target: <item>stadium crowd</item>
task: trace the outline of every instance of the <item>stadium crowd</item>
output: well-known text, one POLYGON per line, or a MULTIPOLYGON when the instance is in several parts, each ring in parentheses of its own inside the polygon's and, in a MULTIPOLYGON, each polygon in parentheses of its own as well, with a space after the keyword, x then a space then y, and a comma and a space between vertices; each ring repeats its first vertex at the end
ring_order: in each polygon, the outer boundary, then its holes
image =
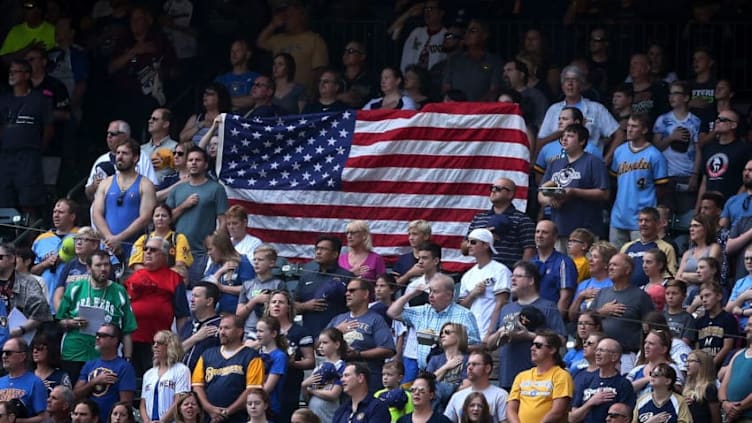
MULTIPOLYGON (((0 423, 63 423, 414 422, 752 422, 752 121, 752 113, 740 111, 733 86, 713 52, 724 47, 725 33, 691 45, 690 72, 670 66, 664 44, 650 41, 627 58, 611 56, 608 24, 591 27, 586 51, 559 64, 546 47, 546 33, 533 27, 524 33, 521 50, 504 58, 492 51, 489 22, 439 0, 396 2, 389 34, 403 43, 400 62, 376 70, 368 62, 367 40, 349 39, 341 52, 341 67, 330 63, 328 40, 309 28, 309 7, 299 0, 275 0, 269 3, 105 0, 82 2, 24 0, 8 10, 17 18, 0 47, 10 86, 0 97, 0 208, 16 208, 33 219, 51 219, 52 227, 29 242, 0 243, 0 339, 4 377, 0 377, 0 423), (405 227, 406 253, 384 258, 374 251, 369 222, 354 219, 339 233, 318 236, 312 260, 293 273, 280 271, 286 260, 269 244, 245 231, 251 211, 230 202, 214 171, 223 116, 261 118, 359 108, 418 110, 429 102, 518 102, 527 127, 531 159, 528 208, 520 211, 513 206, 519 187, 507 177, 488 180, 489 206, 471 219, 461 249, 475 264, 461 275, 442 272, 442 249, 429 221, 414 220, 405 227), (230 67, 202 81, 200 108, 175 125, 178 114, 167 105, 194 81, 204 59, 211 72, 229 56, 230 67), (65 195, 48 205, 48 192, 82 167, 87 176, 82 195, 90 210, 65 195), (78 139, 97 123, 105 127, 106 152, 83 162, 103 145, 86 145, 78 139), (219 43, 202 52, 207 30, 219 43)), ((712 2, 697 2, 687 26, 688 42, 720 11, 712 2)), ((562 1, 561 13, 570 24, 606 2, 593 2, 588 10, 562 1)), ((520 1, 509 11, 526 17, 535 1, 520 1)))

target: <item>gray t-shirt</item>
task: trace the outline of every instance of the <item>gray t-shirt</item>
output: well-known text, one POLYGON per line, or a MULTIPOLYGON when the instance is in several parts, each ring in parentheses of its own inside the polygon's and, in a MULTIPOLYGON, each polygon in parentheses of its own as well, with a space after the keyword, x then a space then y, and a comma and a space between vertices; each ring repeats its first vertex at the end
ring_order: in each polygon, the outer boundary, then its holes
POLYGON ((188 239, 193 255, 203 255, 205 252, 204 239, 216 229, 216 219, 218 215, 223 215, 229 206, 226 193, 222 185, 211 179, 200 185, 193 186, 188 182, 178 184, 169 194, 167 200, 167 205, 173 209, 182 203, 192 194, 198 194, 199 198, 198 204, 184 211, 182 215, 176 221, 176 232, 184 234, 188 239))
MULTIPOLYGON (((238 300, 239 304, 245 304, 255 297, 264 293, 270 293, 275 290, 286 290, 286 283, 279 279, 273 277, 269 279, 262 281, 257 277, 243 282, 242 288, 238 300)), ((255 339, 256 325, 260 317, 262 317, 265 304, 257 304, 245 320, 245 339, 255 339)))
POLYGON ((606 304, 615 300, 617 303, 624 304, 626 308, 623 315, 618 317, 605 317, 602 323, 605 334, 615 339, 621 343, 625 353, 636 352, 640 349, 642 326, 641 320, 647 313, 654 310, 653 302, 647 294, 640 288, 631 285, 625 289, 616 291, 613 287, 604 288, 600 290, 590 306, 590 310, 597 310, 606 304))

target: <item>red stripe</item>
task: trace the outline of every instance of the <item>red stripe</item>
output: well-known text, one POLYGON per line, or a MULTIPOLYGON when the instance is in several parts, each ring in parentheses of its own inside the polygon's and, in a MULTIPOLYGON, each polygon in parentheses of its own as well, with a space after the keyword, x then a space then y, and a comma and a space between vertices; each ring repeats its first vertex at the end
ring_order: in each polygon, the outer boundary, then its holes
POLYGON ((404 127, 378 133, 356 132, 353 137, 353 145, 365 146, 385 141, 400 142, 431 141, 457 142, 476 141, 503 143, 515 143, 527 146, 528 141, 525 133, 516 129, 500 128, 491 129, 487 128, 446 128, 424 127, 404 127))
MULTIPOLYGON (((295 231, 290 231, 267 229, 263 229, 251 227, 248 232, 268 243, 293 244, 307 244, 313 246, 320 233, 295 231)), ((374 245, 385 247, 405 247, 409 246, 406 233, 404 234, 371 234, 374 245)), ((465 234, 455 236, 439 235, 431 235, 431 241, 435 242, 444 248, 459 248, 462 240, 465 234)), ((346 238, 344 232, 345 225, 342 232, 331 234, 342 239, 344 246, 346 238)))
MULTIPOLYGON (((457 115, 498 114, 511 114, 522 115, 519 105, 512 103, 487 102, 483 103, 475 102, 458 102, 454 103, 430 103, 423 107, 419 112, 443 113, 457 115)), ((397 110, 357 110, 357 120, 368 121, 377 121, 396 118, 409 118, 415 115, 417 111, 397 110)))
POLYGON ((355 206, 340 206, 334 207, 327 205, 308 205, 302 206, 298 205, 266 204, 235 199, 231 199, 229 203, 242 205, 254 215, 263 216, 281 216, 298 218, 302 217, 317 218, 334 218, 346 220, 358 218, 356 216, 370 220, 407 220, 422 219, 434 222, 444 221, 455 222, 470 222, 474 216, 482 210, 468 209, 434 208, 423 208, 419 209, 411 208, 381 207, 365 206, 361 207, 355 206))
MULTIPOLYGON (((488 191, 490 183, 486 184, 454 183, 430 182, 381 181, 342 181, 342 191, 349 192, 377 193, 414 194, 447 195, 488 195, 488 191)), ((518 186, 515 198, 522 199, 526 199, 527 195, 528 187, 518 186)))
POLYGON ((483 156, 479 155, 475 156, 424 155, 393 154, 386 156, 361 156, 348 159, 345 166, 349 168, 381 168, 385 167, 394 168, 404 167, 409 168, 444 169, 484 169, 527 172, 529 168, 529 161, 511 157, 483 156))

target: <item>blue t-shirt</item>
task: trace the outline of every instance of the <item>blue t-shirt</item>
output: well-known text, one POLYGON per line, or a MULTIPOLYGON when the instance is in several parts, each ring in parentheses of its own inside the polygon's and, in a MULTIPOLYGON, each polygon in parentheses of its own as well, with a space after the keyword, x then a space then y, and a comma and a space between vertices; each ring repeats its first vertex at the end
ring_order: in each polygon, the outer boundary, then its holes
MULTIPOLYGON (((252 280, 255 276, 255 272, 251 264, 245 255, 240 255, 240 261, 236 272, 236 276, 232 279, 228 279, 228 273, 225 273, 218 282, 222 285, 229 286, 242 286, 244 281, 252 280)), ((238 296, 226 293, 222 293, 218 304, 217 313, 224 313, 235 314, 238 303, 238 296)), ((221 268, 221 264, 214 263, 209 266, 204 276, 211 276, 221 268)))
POLYGON ((393 272, 400 276, 401 276, 408 272, 417 262, 417 260, 414 255, 412 251, 405 254, 400 255, 392 268, 393 272))
POLYGON ((612 400, 605 402, 591 408, 584 421, 587 423, 600 423, 605 422, 609 407, 615 403, 623 403, 633 407, 636 400, 634 390, 631 383, 623 376, 619 374, 610 377, 602 378, 599 371, 595 370, 590 378, 584 377, 575 379, 575 394, 572 403, 572 407, 580 407, 594 395, 599 392, 611 392, 615 395, 612 400))
POLYGON ((345 294, 347 282, 355 275, 334 263, 330 268, 321 269, 317 262, 309 262, 303 266, 298 285, 295 291, 295 301, 304 302, 313 299, 327 299, 328 307, 322 311, 305 311, 301 313, 303 320, 302 326, 308 330, 317 339, 319 334, 335 316, 344 313, 348 310, 345 303, 345 294))
POLYGON ((16 398, 20 400, 27 409, 29 418, 35 416, 46 411, 47 401, 47 389, 42 381, 32 372, 28 371, 19 377, 13 378, 8 375, 0 378, 0 400, 7 401, 16 398))
POLYGON ((752 207, 750 207, 750 202, 752 202, 752 195, 743 192, 729 198, 725 204, 722 212, 721 217, 729 219, 729 227, 732 227, 740 218, 752 216, 752 207))
MULTIPOLYGON (((592 277, 579 283, 576 290, 573 298, 577 298, 582 292, 588 289, 593 288, 598 290, 609 287, 613 287, 613 282, 609 277, 599 281, 594 277, 592 277)), ((583 301, 580 306, 580 310, 583 311, 587 310, 592 302, 592 299, 583 301)))
POLYGON ((253 84, 255 80, 259 75, 258 73, 250 71, 240 74, 235 74, 230 72, 220 75, 215 78, 215 81, 220 83, 226 87, 231 97, 244 96, 250 95, 253 84))
POLYGON ((87 382, 93 379, 100 374, 106 372, 117 374, 117 381, 111 385, 96 385, 90 396, 91 399, 98 404, 100 412, 100 421, 108 421, 112 407, 121 399, 119 395, 121 391, 130 391, 136 393, 137 387, 134 367, 124 359, 119 356, 111 360, 103 360, 99 358, 85 363, 79 375, 79 381, 87 382))
POLYGON ((280 349, 276 349, 270 353, 261 353, 260 355, 264 364, 265 378, 272 374, 280 375, 280 378, 270 395, 270 406, 273 413, 279 414, 281 410, 281 399, 284 394, 284 379, 287 369, 288 356, 280 349))
POLYGON ((615 228, 625 230, 638 230, 638 213, 641 208, 657 206, 656 185, 668 183, 667 164, 666 159, 659 150, 649 143, 639 149, 632 148, 631 142, 627 142, 616 148, 611 166, 610 172, 617 180, 617 193, 612 209, 610 225, 615 228))
POLYGON ((701 119, 690 112, 683 120, 678 118, 672 110, 656 118, 653 128, 653 134, 659 134, 665 138, 671 134, 675 129, 679 127, 687 129, 690 135, 687 151, 682 152, 672 149, 670 146, 663 150, 663 154, 667 161, 667 171, 669 176, 691 176, 694 170, 694 163, 697 153, 697 144, 701 123, 701 119))
POLYGON ((683 400, 676 394, 672 394, 668 401, 658 407, 653 400, 650 393, 639 398, 636 404, 636 409, 637 416, 636 421, 641 422, 647 421, 651 417, 664 412, 667 412, 670 416, 666 423, 677 423, 678 421, 679 410, 683 400))
MULTIPOLYGON (((535 171, 541 174, 545 174, 550 164, 554 161, 561 158, 565 158, 566 154, 559 141, 555 141, 548 143, 542 147, 537 157, 534 167, 535 171)), ((602 160, 602 151, 598 147, 591 143, 587 143, 584 151, 602 160)))
POLYGON ((577 269, 571 258, 559 252, 554 250, 545 262, 540 261, 538 254, 531 260, 538 268, 541 278, 539 293, 541 297, 549 300, 555 303, 559 301, 561 289, 570 289, 574 290, 577 286, 578 274, 577 269))
MULTIPOLYGON (((60 247, 64 239, 70 237, 74 237, 75 228, 71 233, 61 236, 57 234, 52 230, 44 233, 35 239, 32 245, 32 250, 35 255, 35 259, 34 263, 38 264, 45 260, 47 256, 53 253, 58 253, 60 247)), ((51 305, 55 288, 57 285, 57 276, 65 264, 61 262, 55 266, 46 268, 40 275, 45 282, 49 295, 48 301, 51 305)), ((74 257, 73 260, 77 261, 74 257)))
POLYGON ((563 358, 563 360, 567 368, 570 369, 573 364, 584 358, 584 351, 581 347, 580 349, 573 348, 569 349, 563 358))
MULTIPOLYGON (((729 302, 734 301, 743 293, 752 287, 752 278, 748 275, 743 278, 739 279, 735 284, 733 288, 729 298, 729 302)), ((737 318, 739 319, 738 325, 741 333, 743 333, 747 322, 750 317, 741 315, 737 318)), ((752 305, 752 301, 745 301, 742 305, 742 309, 748 308, 752 305)))
MULTIPOLYGON (((443 379, 437 382, 444 382, 446 383, 453 384, 455 391, 466 377, 467 379, 467 363, 469 356, 468 354, 462 354, 463 359, 462 363, 456 367, 447 371, 444 375, 443 379)), ((426 369, 429 372, 434 373, 448 362, 445 354, 442 353, 431 356, 426 369)))

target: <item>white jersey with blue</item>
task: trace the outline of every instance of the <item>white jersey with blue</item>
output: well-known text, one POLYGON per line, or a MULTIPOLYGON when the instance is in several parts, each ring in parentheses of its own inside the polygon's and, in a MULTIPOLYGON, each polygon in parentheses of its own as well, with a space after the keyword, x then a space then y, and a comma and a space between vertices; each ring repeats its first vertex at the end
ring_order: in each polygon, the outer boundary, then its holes
POLYGON ((587 150, 585 150, 603 159, 603 139, 608 138, 614 134, 619 128, 619 124, 602 104, 587 99, 582 97, 579 102, 569 105, 564 101, 558 102, 551 105, 548 109, 538 134, 539 139, 550 135, 558 129, 558 118, 562 109, 567 106, 575 107, 581 111, 585 119, 584 124, 590 133, 588 145, 593 145, 598 152, 597 154, 587 150))
POLYGON ((656 186, 668 182, 667 165, 666 159, 658 149, 649 143, 639 148, 633 148, 631 140, 616 148, 609 173, 617 179, 617 191, 611 214, 611 226, 618 229, 627 230, 638 230, 638 224, 637 220, 639 210, 645 207, 655 207, 657 203, 656 186))
POLYGON ((671 111, 662 115, 657 118, 653 127, 653 133, 662 135, 664 138, 670 135, 676 128, 681 127, 687 129, 690 134, 690 139, 689 146, 686 152, 681 152, 673 149, 669 146, 662 152, 667 161, 668 169, 668 176, 691 176, 694 170, 694 163, 697 153, 697 143, 701 122, 700 118, 690 112, 684 119, 680 119, 671 111))

